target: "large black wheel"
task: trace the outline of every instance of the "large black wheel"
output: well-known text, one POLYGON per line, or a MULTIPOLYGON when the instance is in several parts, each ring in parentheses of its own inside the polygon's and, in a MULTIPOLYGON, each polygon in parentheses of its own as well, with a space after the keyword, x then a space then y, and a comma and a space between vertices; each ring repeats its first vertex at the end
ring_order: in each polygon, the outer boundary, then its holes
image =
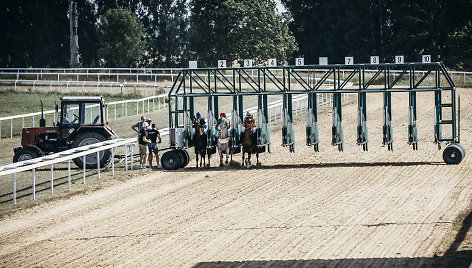
POLYGON ((18 162, 28 160, 39 157, 39 154, 36 149, 32 148, 24 147, 15 152, 13 159, 14 164, 16 162, 18 162))
POLYGON ((448 146, 447 146, 443 152, 443 157, 444 161, 448 164, 458 164, 461 162, 465 155, 465 150, 464 152, 463 147, 457 144, 452 144, 448 146))
MULTIPOLYGON (((80 146, 85 146, 97 143, 107 140, 102 134, 95 132, 84 132, 79 134, 74 140, 71 146, 73 148, 82 147, 80 146)), ((86 168, 88 169, 97 168, 97 153, 93 153, 85 157, 86 161, 86 168)), ((111 150, 99 151, 99 159, 100 167, 104 167, 110 159, 111 154, 111 150)), ((80 168, 84 167, 83 166, 83 162, 84 156, 73 159, 74 163, 80 168)))
POLYGON ((164 169, 169 170, 176 170, 178 169, 182 166, 183 158, 181 154, 178 150, 174 150, 172 151, 168 151, 162 156, 161 160, 161 164, 164 169))
POLYGON ((183 168, 187 165, 189 160, 187 162, 187 155, 185 150, 178 150, 174 151, 176 152, 180 155, 181 159, 180 167, 178 168, 183 168))
POLYGON ((190 156, 188 152, 185 150, 176 150, 181 156, 182 160, 180 168, 183 168, 187 166, 190 160, 190 156))
POLYGON ((466 155, 465 150, 465 148, 459 143, 454 144, 458 146, 462 153, 462 158, 465 158, 465 153, 466 155))

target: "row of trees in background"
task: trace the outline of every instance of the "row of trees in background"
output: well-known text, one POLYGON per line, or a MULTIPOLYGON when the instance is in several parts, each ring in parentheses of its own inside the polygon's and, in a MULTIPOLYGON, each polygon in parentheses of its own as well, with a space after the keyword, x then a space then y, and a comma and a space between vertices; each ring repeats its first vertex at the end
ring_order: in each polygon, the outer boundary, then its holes
MULTIPOLYGON (((305 57, 305 64, 316 64, 320 56, 328 56, 330 63, 344 63, 344 56, 353 56, 358 63, 368 62, 371 55, 379 55, 383 62, 392 62, 395 55, 404 55, 407 61, 419 61, 422 54, 431 54, 434 61, 443 61, 450 68, 472 70, 472 0, 417 0, 405 1, 383 0, 281 0, 288 12, 277 12, 275 0, 77 0, 79 19, 78 27, 80 61, 81 67, 186 67, 189 60, 198 60, 200 68, 215 66, 218 59, 226 59, 229 65, 247 58, 253 59, 256 65, 263 63, 269 58, 277 58, 278 62, 293 63, 294 58, 305 57)), ((61 0, 39 1, 8 1, 0 1, 0 30, 2 34, 0 45, 0 67, 64 67, 69 65, 69 37, 68 2, 61 0)))
POLYGON ((355 60, 360 63, 369 62, 369 56, 374 55, 380 56, 382 62, 393 62, 394 55, 404 55, 407 62, 421 61, 421 54, 432 55, 433 61, 441 61, 451 68, 472 70, 472 0, 412 0, 406 1, 384 0, 281 0, 293 16, 290 27, 299 45, 298 55, 305 55, 305 62, 317 62, 317 56, 328 56, 332 63, 343 63, 345 56, 354 56, 355 60))

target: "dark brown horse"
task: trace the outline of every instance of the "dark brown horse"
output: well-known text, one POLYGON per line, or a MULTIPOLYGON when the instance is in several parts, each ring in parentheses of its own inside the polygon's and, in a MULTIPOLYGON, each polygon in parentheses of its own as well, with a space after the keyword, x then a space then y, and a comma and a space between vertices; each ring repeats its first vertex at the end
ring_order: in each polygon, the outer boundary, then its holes
POLYGON ((253 133, 250 127, 249 128, 245 128, 242 145, 242 165, 246 165, 248 169, 251 165, 250 158, 251 160, 251 154, 256 154, 256 165, 259 165, 258 156, 257 140, 257 136, 253 133), (246 164, 245 161, 245 153, 248 153, 248 158, 246 164))
MULTIPOLYGON (((203 160, 203 165, 206 166, 205 159, 205 157, 207 153, 207 135, 205 135, 201 128, 200 120, 196 120, 194 124, 195 133, 194 140, 194 146, 196 157, 196 168, 198 168, 199 167, 198 163, 199 159, 199 155, 201 156, 200 165, 200 167, 202 166, 202 162, 203 160)), ((210 158, 210 155, 207 157, 210 158)))

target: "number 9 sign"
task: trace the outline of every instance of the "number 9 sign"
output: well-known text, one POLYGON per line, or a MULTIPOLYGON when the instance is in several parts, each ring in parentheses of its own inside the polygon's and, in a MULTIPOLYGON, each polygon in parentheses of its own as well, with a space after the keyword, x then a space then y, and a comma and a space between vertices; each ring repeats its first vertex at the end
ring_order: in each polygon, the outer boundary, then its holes
POLYGON ((398 64, 403 64, 404 62, 404 56, 395 56, 395 63, 398 64))

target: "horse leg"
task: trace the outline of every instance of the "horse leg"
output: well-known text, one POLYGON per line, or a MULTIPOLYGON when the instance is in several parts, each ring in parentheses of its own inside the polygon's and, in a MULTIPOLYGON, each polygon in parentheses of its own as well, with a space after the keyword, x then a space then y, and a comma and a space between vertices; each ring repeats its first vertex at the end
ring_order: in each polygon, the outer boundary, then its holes
POLYGON ((245 153, 244 146, 242 146, 242 161, 241 165, 244 166, 245 165, 245 161, 244 163, 245 159, 245 153))
POLYGON ((260 164, 259 160, 258 159, 258 154, 259 154, 257 150, 256 153, 256 165, 259 166, 260 164))
POLYGON ((211 149, 209 149, 207 150, 208 158, 208 163, 207 167, 210 167, 210 161, 211 153, 211 149))
POLYGON ((196 168, 198 168, 198 150, 196 153, 196 168))
POLYGON ((251 164, 250 160, 251 158, 251 152, 248 152, 248 159, 247 168, 250 168, 251 164))
POLYGON ((225 164, 228 164, 228 161, 230 149, 229 146, 228 146, 226 150, 226 159, 225 164))
POLYGON ((224 166, 223 165, 223 152, 220 147, 218 147, 220 162, 220 167, 224 166))

